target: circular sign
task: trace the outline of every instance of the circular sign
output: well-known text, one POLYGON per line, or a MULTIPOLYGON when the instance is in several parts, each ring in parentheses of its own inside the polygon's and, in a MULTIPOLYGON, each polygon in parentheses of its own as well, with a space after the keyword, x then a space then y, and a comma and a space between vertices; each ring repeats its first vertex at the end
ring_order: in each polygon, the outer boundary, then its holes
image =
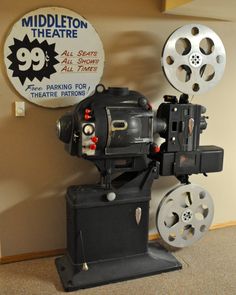
POLYGON ((104 52, 102 43, 97 33, 91 24, 81 16, 70 10, 58 7, 45 7, 30 12, 25 15, 16 22, 6 40, 4 47, 4 58, 8 77, 15 88, 23 97, 32 102, 39 105, 52 108, 69 106, 77 103, 92 93, 99 82, 103 73, 104 61, 104 52))

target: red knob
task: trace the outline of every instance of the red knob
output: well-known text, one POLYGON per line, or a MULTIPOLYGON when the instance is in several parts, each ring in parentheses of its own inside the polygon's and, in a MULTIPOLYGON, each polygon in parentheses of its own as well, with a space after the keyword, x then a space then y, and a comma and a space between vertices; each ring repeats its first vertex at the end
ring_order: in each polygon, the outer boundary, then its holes
POLYGON ((92 150, 96 150, 96 146, 97 148, 96 144, 92 144, 88 147, 92 150))
POLYGON ((91 119, 91 116, 89 114, 85 114, 84 117, 85 120, 87 121, 91 119))
POLYGON ((159 146, 155 146, 153 149, 154 153, 159 153, 160 151, 160 147, 159 146))
POLYGON ((85 114, 89 114, 93 111, 90 109, 86 108, 85 110, 85 114))
POLYGON ((97 143, 98 141, 98 137, 97 136, 93 136, 91 139, 92 142, 97 143))

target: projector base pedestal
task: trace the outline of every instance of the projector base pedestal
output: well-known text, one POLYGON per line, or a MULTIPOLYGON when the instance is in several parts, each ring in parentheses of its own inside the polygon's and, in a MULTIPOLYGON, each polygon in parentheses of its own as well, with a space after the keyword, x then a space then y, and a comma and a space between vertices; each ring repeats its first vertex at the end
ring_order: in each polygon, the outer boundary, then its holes
POLYGON ((71 291, 88 288, 111 283, 128 280, 175 270, 181 269, 182 267, 181 263, 170 253, 164 249, 156 242, 149 242, 148 247, 148 252, 136 255, 123 257, 115 259, 110 259, 88 263, 88 271, 82 270, 82 265, 73 265, 67 255, 57 258, 55 262, 61 280, 65 291, 71 291))

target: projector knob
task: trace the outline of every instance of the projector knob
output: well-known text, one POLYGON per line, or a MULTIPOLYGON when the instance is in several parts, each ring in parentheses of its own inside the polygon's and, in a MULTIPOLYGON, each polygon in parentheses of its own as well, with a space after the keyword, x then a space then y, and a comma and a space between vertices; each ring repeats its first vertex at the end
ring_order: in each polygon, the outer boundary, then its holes
POLYGON ((160 151, 160 147, 158 146, 154 146, 153 150, 155 154, 156 153, 159 153, 160 151))
POLYGON ((84 116, 84 119, 87 121, 91 119, 91 116, 90 115, 86 113, 84 116))
POLYGON ((96 150, 97 147, 96 144, 90 144, 89 149, 92 150, 96 150))
POLYGON ((97 143, 98 141, 98 137, 97 136, 93 136, 91 139, 92 142, 97 143))
POLYGON ((107 195, 107 200, 110 201, 114 201, 116 199, 116 195, 115 192, 111 192, 107 193, 106 197, 107 195))
POLYGON ((85 114, 89 114, 93 111, 90 109, 86 108, 85 110, 85 114))

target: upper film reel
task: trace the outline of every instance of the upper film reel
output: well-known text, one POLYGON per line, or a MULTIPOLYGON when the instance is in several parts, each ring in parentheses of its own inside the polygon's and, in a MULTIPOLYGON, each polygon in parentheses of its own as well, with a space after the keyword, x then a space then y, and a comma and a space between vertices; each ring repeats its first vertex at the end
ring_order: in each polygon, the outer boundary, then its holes
POLYGON ((162 53, 162 64, 163 70, 170 84, 179 91, 186 94, 193 95, 203 93, 209 90, 219 82, 223 75, 226 62, 226 55, 224 46, 218 35, 212 30, 204 25, 194 24, 190 24, 181 27, 172 33, 165 43, 162 53))

